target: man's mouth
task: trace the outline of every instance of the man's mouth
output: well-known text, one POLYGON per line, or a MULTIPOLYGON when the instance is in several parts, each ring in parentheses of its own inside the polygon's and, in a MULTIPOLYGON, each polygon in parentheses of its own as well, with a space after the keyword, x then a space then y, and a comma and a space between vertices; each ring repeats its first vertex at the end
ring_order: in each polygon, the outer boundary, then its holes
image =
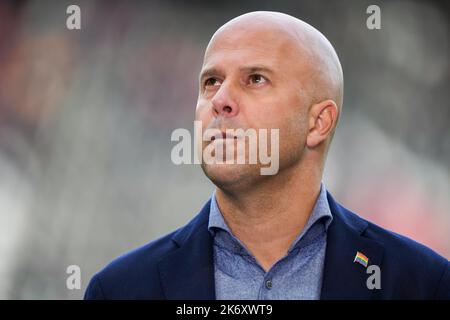
POLYGON ((211 137, 211 141, 223 139, 221 140, 237 140, 238 138, 238 137, 232 134, 224 132, 220 132, 222 133, 211 137))

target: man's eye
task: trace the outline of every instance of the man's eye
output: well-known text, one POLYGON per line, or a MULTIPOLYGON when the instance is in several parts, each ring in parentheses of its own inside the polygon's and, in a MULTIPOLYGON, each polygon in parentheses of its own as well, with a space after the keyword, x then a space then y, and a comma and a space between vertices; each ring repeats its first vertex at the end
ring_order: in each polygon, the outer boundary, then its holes
POLYGON ((254 74, 250 76, 249 79, 250 84, 261 84, 267 82, 267 79, 263 76, 258 74, 254 74))
POLYGON ((210 86, 216 86, 220 85, 220 83, 217 79, 213 78, 210 78, 206 79, 204 83, 205 87, 210 86))

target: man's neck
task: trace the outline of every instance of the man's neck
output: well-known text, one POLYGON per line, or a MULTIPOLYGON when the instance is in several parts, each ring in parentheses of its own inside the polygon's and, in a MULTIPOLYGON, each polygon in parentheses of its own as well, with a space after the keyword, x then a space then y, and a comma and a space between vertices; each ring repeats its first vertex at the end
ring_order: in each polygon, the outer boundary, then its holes
POLYGON ((226 222, 235 236, 240 240, 255 257, 266 271, 277 261, 286 254, 291 244, 302 230, 307 222, 320 191, 320 175, 309 169, 291 168, 291 170, 286 170, 245 192, 235 193, 227 193, 217 187, 216 192, 216 200, 226 222))

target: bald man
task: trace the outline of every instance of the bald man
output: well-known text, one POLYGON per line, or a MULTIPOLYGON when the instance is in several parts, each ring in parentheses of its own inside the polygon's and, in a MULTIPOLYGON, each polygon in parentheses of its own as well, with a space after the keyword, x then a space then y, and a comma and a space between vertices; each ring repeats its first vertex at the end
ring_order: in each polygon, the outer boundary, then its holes
POLYGON ((199 91, 196 116, 204 131, 213 129, 220 134, 201 143, 201 157, 212 146, 216 147, 214 155, 223 160, 224 155, 217 150, 230 150, 235 161, 239 150, 244 153, 244 164, 233 161, 202 162, 203 171, 216 187, 210 199, 192 221, 180 229, 116 259, 93 277, 86 291, 85 299, 371 299, 450 299, 450 268, 448 260, 416 242, 383 229, 355 215, 337 203, 327 191, 322 179, 326 157, 341 112, 343 100, 343 73, 337 54, 327 39, 316 29, 304 22, 289 15, 273 12, 252 12, 233 19, 218 29, 207 46, 199 79, 199 91), (248 160, 255 147, 250 145, 238 150, 238 143, 250 137, 229 133, 231 129, 277 132, 278 136, 264 147, 276 153, 279 166, 276 174, 261 174, 264 164, 260 159, 252 164, 248 160))

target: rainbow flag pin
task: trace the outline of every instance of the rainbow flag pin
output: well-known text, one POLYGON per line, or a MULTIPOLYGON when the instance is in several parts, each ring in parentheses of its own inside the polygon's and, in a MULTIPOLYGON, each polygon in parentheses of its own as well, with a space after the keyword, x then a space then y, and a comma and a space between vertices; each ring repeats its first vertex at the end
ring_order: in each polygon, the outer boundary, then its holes
POLYGON ((365 267, 367 267, 369 259, 362 253, 358 251, 357 252, 353 262, 356 262, 364 266, 365 267))

